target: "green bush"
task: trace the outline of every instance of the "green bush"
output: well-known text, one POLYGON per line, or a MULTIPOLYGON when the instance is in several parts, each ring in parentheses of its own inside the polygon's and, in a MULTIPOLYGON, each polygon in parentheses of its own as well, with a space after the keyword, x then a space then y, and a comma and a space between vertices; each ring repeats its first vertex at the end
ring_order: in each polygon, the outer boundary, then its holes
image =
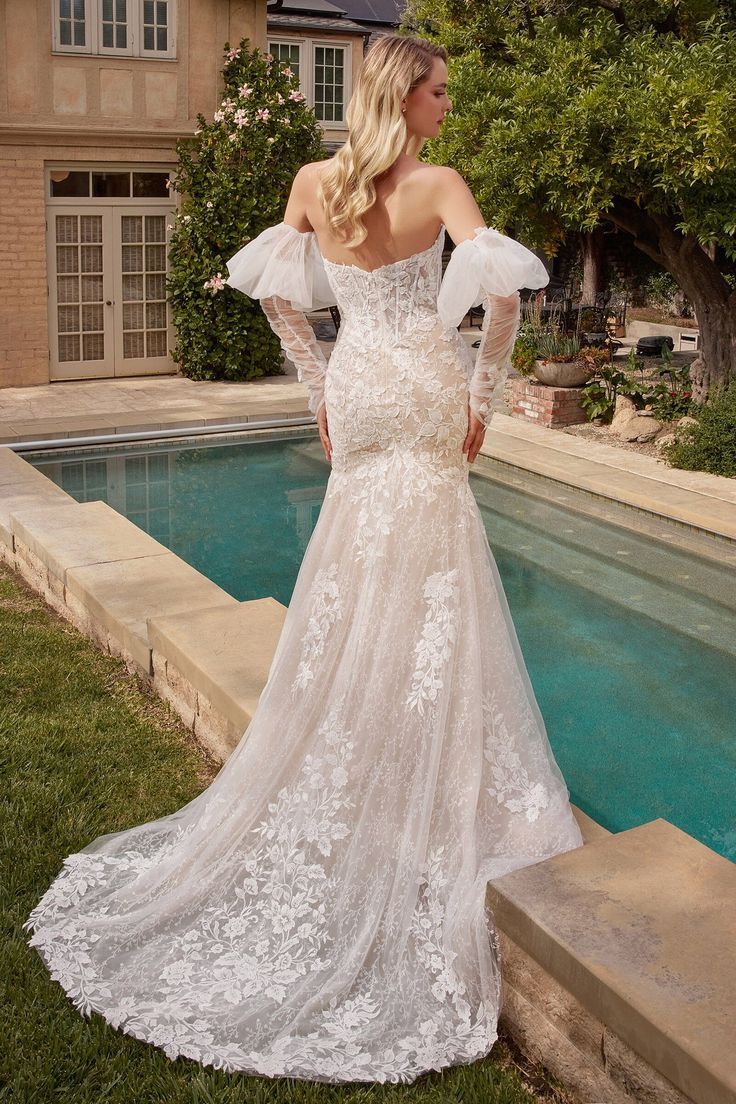
POLYGON ((183 197, 170 243, 170 273, 168 287, 177 335, 174 357, 183 374, 193 379, 247 380, 282 373, 280 346, 258 304, 223 284, 227 274, 225 263, 243 244, 282 219, 291 182, 301 164, 324 158, 320 129, 288 67, 255 49, 244 38, 236 48, 225 47, 223 99, 210 124, 199 114, 196 136, 178 141, 174 184, 183 197))
POLYGON ((666 459, 674 467, 686 470, 702 471, 729 477, 736 476, 736 383, 732 383, 727 390, 714 389, 706 403, 693 408, 692 413, 697 419, 697 424, 676 429, 675 440, 662 448, 666 459))
POLYGON ((511 362, 514 369, 523 377, 531 375, 537 356, 537 335, 534 324, 529 320, 522 320, 519 327, 514 347, 511 356, 511 362))

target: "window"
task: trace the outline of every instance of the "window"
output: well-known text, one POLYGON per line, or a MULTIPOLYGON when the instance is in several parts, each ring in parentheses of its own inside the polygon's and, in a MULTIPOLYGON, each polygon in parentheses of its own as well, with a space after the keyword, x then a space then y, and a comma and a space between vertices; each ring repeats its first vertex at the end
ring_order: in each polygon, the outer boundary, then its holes
POLYGON ((314 95, 314 108, 316 118, 321 121, 342 121, 344 112, 344 49, 339 47, 314 46, 314 70, 315 74, 314 95))
POLYGON ((76 169, 55 169, 49 172, 49 198, 55 199, 72 198, 107 198, 168 199, 170 195, 168 172, 163 171, 147 170, 143 171, 131 170, 96 170, 76 169))
POLYGON ((170 58, 175 57, 175 0, 54 0, 53 47, 55 51, 107 55, 170 58))
POLYGON ((300 76, 300 46, 298 43, 278 42, 271 42, 269 45, 269 51, 274 58, 290 67, 298 80, 300 76))
POLYGON ((350 77, 351 47, 347 42, 337 43, 333 41, 273 39, 268 44, 268 51, 283 64, 288 64, 299 80, 299 84, 306 97, 307 104, 313 108, 316 118, 327 128, 346 129, 345 110, 350 94, 350 77))

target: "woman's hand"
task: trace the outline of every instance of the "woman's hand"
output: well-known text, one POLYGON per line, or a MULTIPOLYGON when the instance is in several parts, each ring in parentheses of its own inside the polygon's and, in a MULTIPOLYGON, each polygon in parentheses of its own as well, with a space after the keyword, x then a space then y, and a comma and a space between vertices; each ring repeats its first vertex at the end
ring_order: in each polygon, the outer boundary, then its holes
POLYGON ((327 418, 326 405, 323 403, 316 416, 320 439, 324 449, 327 461, 331 461, 331 444, 329 436, 327 418))
POLYGON ((468 404, 468 432, 464 442, 462 451, 467 452, 469 463, 473 463, 483 443, 486 426, 473 414, 468 404))

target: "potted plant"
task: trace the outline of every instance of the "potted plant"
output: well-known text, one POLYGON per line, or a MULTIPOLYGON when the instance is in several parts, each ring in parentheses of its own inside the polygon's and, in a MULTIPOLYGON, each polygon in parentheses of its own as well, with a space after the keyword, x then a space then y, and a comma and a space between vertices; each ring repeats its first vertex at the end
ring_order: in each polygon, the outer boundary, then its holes
POLYGON ((584 385, 595 372, 595 366, 585 354, 580 338, 553 331, 538 333, 536 344, 536 357, 533 374, 540 383, 556 387, 579 387, 584 385))

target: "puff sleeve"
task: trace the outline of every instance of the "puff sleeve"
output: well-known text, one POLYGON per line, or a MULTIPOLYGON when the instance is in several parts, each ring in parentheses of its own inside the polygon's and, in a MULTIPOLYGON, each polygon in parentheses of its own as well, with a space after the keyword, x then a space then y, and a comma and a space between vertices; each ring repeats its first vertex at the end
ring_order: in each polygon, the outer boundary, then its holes
POLYGON ((461 242, 455 248, 446 269, 438 298, 438 311, 445 325, 457 326, 470 308, 484 303, 485 312, 480 343, 473 373, 469 385, 470 408, 477 418, 488 426, 494 410, 500 406, 520 319, 520 299, 518 289, 523 287, 537 289, 547 285, 549 276, 541 260, 522 244, 492 228, 479 227, 474 230, 474 237, 461 242))
POLYGON ((323 404, 324 379, 327 363, 305 312, 335 305, 336 299, 329 284, 314 232, 303 233, 283 222, 265 230, 245 245, 226 262, 229 275, 225 283, 259 301, 270 326, 279 339, 286 355, 296 366, 298 379, 308 387, 310 410, 316 415, 323 404))

